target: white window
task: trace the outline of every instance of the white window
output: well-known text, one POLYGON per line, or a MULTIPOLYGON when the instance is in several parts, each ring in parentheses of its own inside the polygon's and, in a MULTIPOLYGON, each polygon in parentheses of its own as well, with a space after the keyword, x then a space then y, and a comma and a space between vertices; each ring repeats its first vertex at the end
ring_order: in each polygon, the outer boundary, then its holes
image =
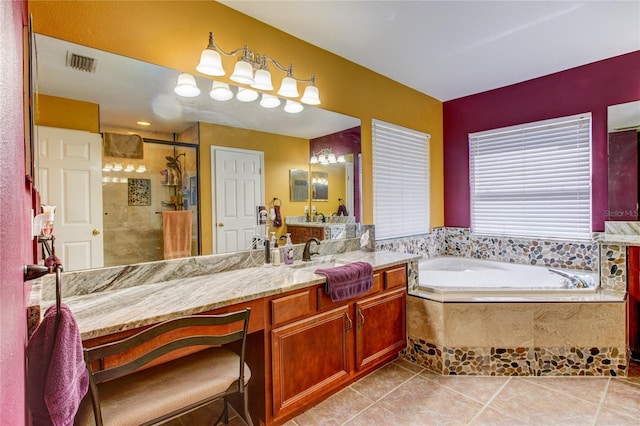
POLYGON ((470 134, 471 231, 476 234, 558 238, 569 239, 589 239, 591 235, 591 113, 583 114, 470 134))
POLYGON ((376 239, 385 239, 430 233, 429 174, 429 143, 430 135, 374 119, 372 124, 373 130, 373 211, 376 239))

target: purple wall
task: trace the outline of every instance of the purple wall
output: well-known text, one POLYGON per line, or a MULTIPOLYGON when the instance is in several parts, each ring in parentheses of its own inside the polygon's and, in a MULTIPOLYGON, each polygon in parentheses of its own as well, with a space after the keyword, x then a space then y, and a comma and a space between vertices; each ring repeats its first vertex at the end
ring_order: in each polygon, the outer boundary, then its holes
POLYGON ((444 190, 445 226, 470 227, 470 221, 468 133, 587 112, 592 112, 592 193, 593 197, 592 220, 592 231, 603 231, 607 205, 607 106, 640 99, 640 51, 623 55, 494 90, 450 101, 443 103, 444 155, 444 190))
POLYGON ((316 152, 324 148, 331 148, 333 153, 337 156, 341 155, 354 154, 354 215, 357 222, 361 222, 361 209, 360 184, 360 166, 357 157, 361 152, 361 126, 356 127, 310 140, 310 157, 315 150, 316 152))
POLYGON ((26 20, 26 2, 0 1, 0 51, 2 55, 0 62, 0 139, 0 156, 2 163, 0 170, 0 191, 2 202, 0 214, 0 326, 2 337, 0 341, 0 425, 22 425, 26 424, 25 407, 25 356, 26 330, 26 306, 25 295, 29 288, 23 282, 23 264, 32 262, 29 218, 31 203, 30 191, 25 188, 23 81, 23 24, 26 20))

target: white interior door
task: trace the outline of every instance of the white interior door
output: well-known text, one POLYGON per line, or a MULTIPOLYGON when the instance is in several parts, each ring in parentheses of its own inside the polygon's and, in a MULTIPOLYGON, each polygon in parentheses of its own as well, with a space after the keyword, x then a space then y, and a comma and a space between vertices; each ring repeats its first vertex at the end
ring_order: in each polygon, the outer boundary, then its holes
POLYGON ((214 193, 212 195, 214 216, 213 221, 213 236, 215 243, 215 253, 222 253, 248 249, 256 233, 257 217, 256 206, 263 204, 263 166, 264 156, 263 152, 257 151, 218 147, 211 147, 212 161, 212 186, 214 193))
POLYGON ((61 259, 65 271, 102 267, 103 262, 101 155, 101 135, 84 131, 38 126, 40 195, 42 204, 56 205, 54 227, 56 255, 61 259))

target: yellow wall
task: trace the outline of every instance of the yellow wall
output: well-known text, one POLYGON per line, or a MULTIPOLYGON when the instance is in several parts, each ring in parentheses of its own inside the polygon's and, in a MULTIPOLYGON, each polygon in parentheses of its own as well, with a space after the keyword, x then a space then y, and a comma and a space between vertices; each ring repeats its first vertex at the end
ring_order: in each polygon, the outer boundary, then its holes
MULTIPOLYGON (((230 147, 249 150, 260 151, 264 153, 264 174, 265 190, 264 199, 268 209, 274 198, 279 198, 281 202, 281 211, 282 217, 304 215, 304 207, 309 202, 291 202, 289 196, 289 169, 294 168, 308 169, 309 141, 304 139, 207 123, 200 123, 200 132, 201 191, 202 195, 201 212, 202 218, 213 218, 211 195, 211 146, 230 147)), ((203 253, 212 253, 214 244, 212 240, 212 220, 202 220, 202 245, 203 253)), ((280 236, 286 230, 282 227, 278 229, 270 229, 280 236)))
MULTIPOLYGON (((326 51, 309 44, 213 1, 96 1, 28 1, 36 32, 54 37, 132 57, 194 74, 201 50, 207 46, 209 31, 214 31, 217 44, 227 51, 246 44, 257 52, 264 52, 284 63, 293 63, 295 75, 309 76, 315 71, 317 85, 321 92, 322 108, 360 118, 362 122, 363 200, 363 223, 371 223, 373 218, 372 210, 371 119, 375 118, 411 128, 431 134, 431 226, 443 226, 443 180, 442 103, 434 99, 326 51)), ((226 70, 231 70, 235 58, 224 58, 226 70)), ((203 207, 207 205, 203 188, 203 207)), ((203 165, 207 159, 202 155, 203 165)))
POLYGON ((99 105, 92 103, 39 94, 37 98, 37 104, 35 118, 37 125, 56 127, 88 131, 94 133, 100 133, 99 122, 99 105))

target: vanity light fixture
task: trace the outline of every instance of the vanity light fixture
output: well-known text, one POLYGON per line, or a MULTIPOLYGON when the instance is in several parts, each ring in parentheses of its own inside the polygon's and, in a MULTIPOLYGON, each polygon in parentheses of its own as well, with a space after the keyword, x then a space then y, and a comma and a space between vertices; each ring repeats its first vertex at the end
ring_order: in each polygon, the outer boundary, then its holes
POLYGON ((123 171, 126 172, 132 172, 136 169, 135 168, 133 164, 128 164, 124 169, 123 171))
POLYGON ((136 169, 135 171, 138 173, 143 173, 147 171, 146 166, 144 165, 139 165, 136 169))
POLYGON ((274 90, 271 80, 271 75, 267 63, 273 64, 278 69, 286 74, 277 93, 281 96, 289 98, 297 98, 299 94, 297 88, 297 82, 309 83, 304 92, 300 102, 310 105, 320 105, 319 91, 315 85, 315 73, 308 79, 301 79, 294 76, 292 63, 286 67, 270 56, 257 54, 250 50, 246 44, 242 47, 226 52, 215 44, 213 33, 209 32, 209 45, 202 51, 200 61, 195 69, 203 74, 213 76, 222 76, 226 74, 222 64, 221 55, 230 56, 241 54, 237 61, 230 79, 235 82, 247 85, 259 90, 274 90))
POLYGON ((344 155, 337 156, 333 153, 331 148, 324 148, 316 152, 313 152, 309 162, 312 164, 318 164, 326 165, 331 164, 342 163, 346 162, 344 155))
POLYGON ((114 167, 113 164, 109 163, 106 163, 102 169, 102 171, 107 172, 108 172, 112 171, 114 167))
POLYGON ((115 164, 112 170, 115 171, 122 171, 123 169, 122 163, 115 163, 115 164))

